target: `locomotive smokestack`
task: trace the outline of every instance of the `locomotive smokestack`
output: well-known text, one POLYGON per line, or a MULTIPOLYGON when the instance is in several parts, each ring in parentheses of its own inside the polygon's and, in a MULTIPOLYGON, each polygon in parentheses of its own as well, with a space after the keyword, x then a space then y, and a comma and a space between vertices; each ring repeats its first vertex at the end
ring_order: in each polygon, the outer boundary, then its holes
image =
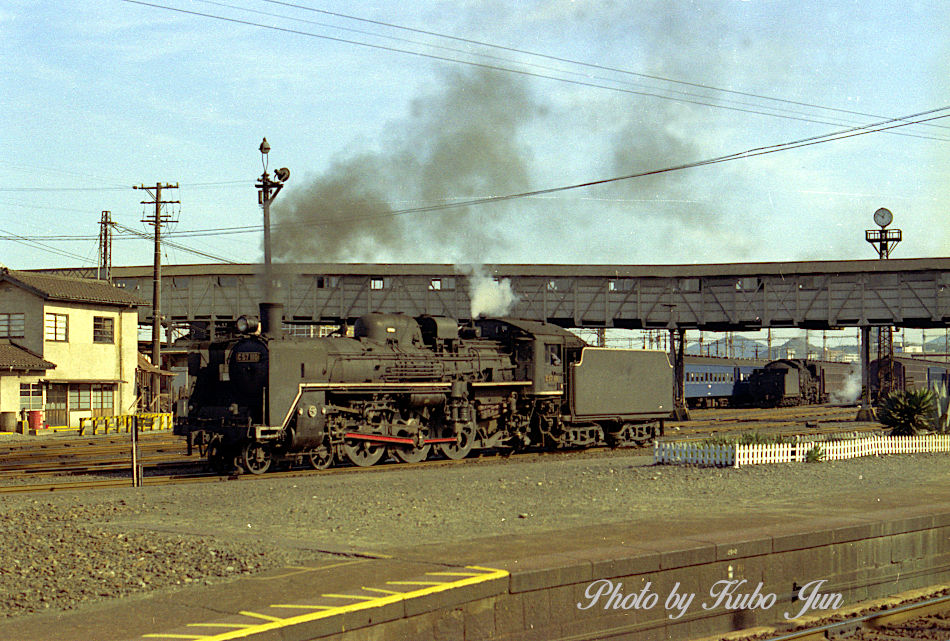
POLYGON ((266 336, 276 339, 281 338, 282 334, 282 325, 283 305, 279 303, 273 303, 261 302, 259 305, 259 313, 261 321, 261 333, 266 336))

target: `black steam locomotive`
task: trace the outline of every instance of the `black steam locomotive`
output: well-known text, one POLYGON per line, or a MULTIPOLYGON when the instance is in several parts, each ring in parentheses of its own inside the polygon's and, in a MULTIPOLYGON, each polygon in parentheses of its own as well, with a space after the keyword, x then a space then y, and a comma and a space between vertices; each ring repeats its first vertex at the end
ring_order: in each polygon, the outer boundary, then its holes
POLYGON ((838 403, 855 401, 860 391, 860 373, 857 364, 801 359, 781 359, 767 363, 763 368, 755 369, 749 378, 748 393, 748 402, 756 407, 789 406, 834 402, 838 403))
POLYGON ((665 352, 594 349, 568 331, 546 323, 507 319, 480 319, 461 329, 453 319, 427 316, 416 318, 390 314, 370 314, 357 319, 352 339, 343 332, 323 339, 283 336, 279 305, 261 304, 262 324, 245 316, 237 321, 239 336, 207 345, 190 356, 188 369, 195 382, 185 411, 176 419, 175 431, 204 450, 212 467, 223 473, 237 468, 263 474, 273 462, 308 463, 319 470, 340 462, 369 467, 389 456, 404 462, 420 462, 434 453, 453 459, 463 458, 474 450, 576 447, 646 443, 656 436, 672 409, 672 370, 665 352))

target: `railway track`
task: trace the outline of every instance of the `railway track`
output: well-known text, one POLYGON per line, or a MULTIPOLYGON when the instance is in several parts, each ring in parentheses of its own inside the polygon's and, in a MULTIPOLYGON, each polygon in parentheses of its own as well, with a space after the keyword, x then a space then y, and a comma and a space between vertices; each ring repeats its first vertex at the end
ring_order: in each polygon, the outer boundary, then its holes
POLYGON ((851 641, 947 641, 950 637, 950 597, 944 589, 941 595, 895 606, 888 605, 883 609, 872 604, 867 604, 872 611, 837 617, 832 622, 822 621, 776 636, 757 634, 744 637, 740 634, 729 637, 741 641, 824 641, 828 639, 839 639, 851 641))
MULTIPOLYGON (((131 444, 128 436, 122 436, 84 438, 55 437, 37 442, 11 444, 0 448, 0 477, 32 473, 78 472, 92 469, 108 470, 118 465, 131 463, 131 444)), ((138 443, 138 455, 141 462, 149 465, 193 461, 195 457, 188 457, 185 444, 181 438, 170 434, 141 436, 138 443)))
POLYGON ((750 408, 703 410, 691 410, 691 421, 667 421, 666 436, 673 439, 698 439, 719 435, 753 431, 788 436, 796 434, 812 435, 845 432, 871 432, 881 430, 881 425, 874 423, 854 423, 857 407, 851 406, 810 406, 800 407, 758 409, 750 408))
MULTIPOLYGON (((96 489, 131 485, 131 447, 128 434, 92 437, 50 437, 39 441, 10 443, 0 447, 0 493, 96 489), (98 478, 78 479, 92 474, 98 478)), ((694 410, 692 422, 667 422, 666 439, 700 439, 722 434, 754 431, 784 435, 807 433, 811 435, 843 431, 880 430, 876 425, 848 425, 854 418, 855 408, 822 406, 797 408, 694 410)), ((137 464, 145 469, 142 485, 219 481, 240 478, 258 478, 252 475, 224 477, 206 472, 204 459, 194 454, 189 457, 183 438, 167 433, 140 435, 137 464)), ((366 468, 340 467, 325 471, 303 469, 269 472, 263 478, 278 478, 282 476, 382 471, 393 468, 389 464, 366 468)), ((609 455, 607 448, 593 448, 582 451, 510 453, 506 458, 609 455)), ((398 463, 401 470, 420 465, 433 466, 467 463, 473 459, 457 461, 433 460, 417 463, 398 463)))
MULTIPOLYGON (((440 459, 411 463, 394 461, 370 467, 336 467, 324 470, 316 470, 308 468, 296 468, 280 471, 271 471, 262 475, 244 474, 221 475, 206 471, 205 460, 193 456, 187 463, 195 471, 161 474, 159 466, 153 467, 150 474, 143 476, 141 484, 147 486, 186 483, 268 480, 291 477, 360 473, 381 473, 395 469, 404 470, 419 468, 432 469, 438 467, 496 462, 503 463, 508 460, 527 461, 553 457, 588 456, 608 456, 617 450, 602 447, 583 450, 570 450, 550 452, 537 451, 521 452, 498 456, 489 454, 465 459, 440 459)), ((70 490, 100 489, 114 487, 128 487, 132 484, 129 463, 114 466, 115 473, 129 472, 117 478, 101 478, 79 481, 61 475, 60 480, 45 482, 23 482, 23 475, 17 477, 15 473, 5 477, 0 473, 0 494, 70 490), (3 485, 4 478, 21 482, 3 485)), ((102 466, 75 472, 75 474, 93 474, 105 471, 102 466)), ((642 453, 647 454, 649 450, 644 449, 642 453)))

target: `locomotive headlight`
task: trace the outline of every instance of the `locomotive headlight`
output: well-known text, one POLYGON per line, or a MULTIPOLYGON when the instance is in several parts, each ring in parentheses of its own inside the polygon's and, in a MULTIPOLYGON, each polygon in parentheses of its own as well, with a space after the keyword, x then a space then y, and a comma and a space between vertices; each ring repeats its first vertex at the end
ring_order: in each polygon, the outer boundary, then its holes
POLYGON ((241 315, 236 321, 235 324, 236 328, 239 333, 253 333, 257 331, 259 327, 259 319, 252 316, 245 316, 241 315))

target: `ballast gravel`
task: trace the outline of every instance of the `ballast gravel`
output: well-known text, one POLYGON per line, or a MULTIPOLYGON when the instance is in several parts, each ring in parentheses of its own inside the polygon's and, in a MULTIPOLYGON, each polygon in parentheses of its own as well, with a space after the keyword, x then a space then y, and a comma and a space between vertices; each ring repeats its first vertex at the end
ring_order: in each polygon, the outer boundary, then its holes
POLYGON ((517 458, 485 457, 457 465, 407 469, 393 464, 374 469, 278 478, 243 478, 233 481, 100 490, 5 495, 0 503, 0 617, 11 617, 54 609, 72 609, 94 602, 160 590, 181 590, 191 585, 227 581, 245 574, 356 552, 368 553, 436 541, 451 542, 501 534, 521 534, 642 519, 674 519, 701 513, 782 512, 807 515, 810 506, 831 506, 855 490, 867 497, 902 492, 917 495, 928 487, 950 483, 950 459, 945 455, 891 456, 809 464, 759 466, 736 469, 655 466, 645 450, 616 450, 517 458))

